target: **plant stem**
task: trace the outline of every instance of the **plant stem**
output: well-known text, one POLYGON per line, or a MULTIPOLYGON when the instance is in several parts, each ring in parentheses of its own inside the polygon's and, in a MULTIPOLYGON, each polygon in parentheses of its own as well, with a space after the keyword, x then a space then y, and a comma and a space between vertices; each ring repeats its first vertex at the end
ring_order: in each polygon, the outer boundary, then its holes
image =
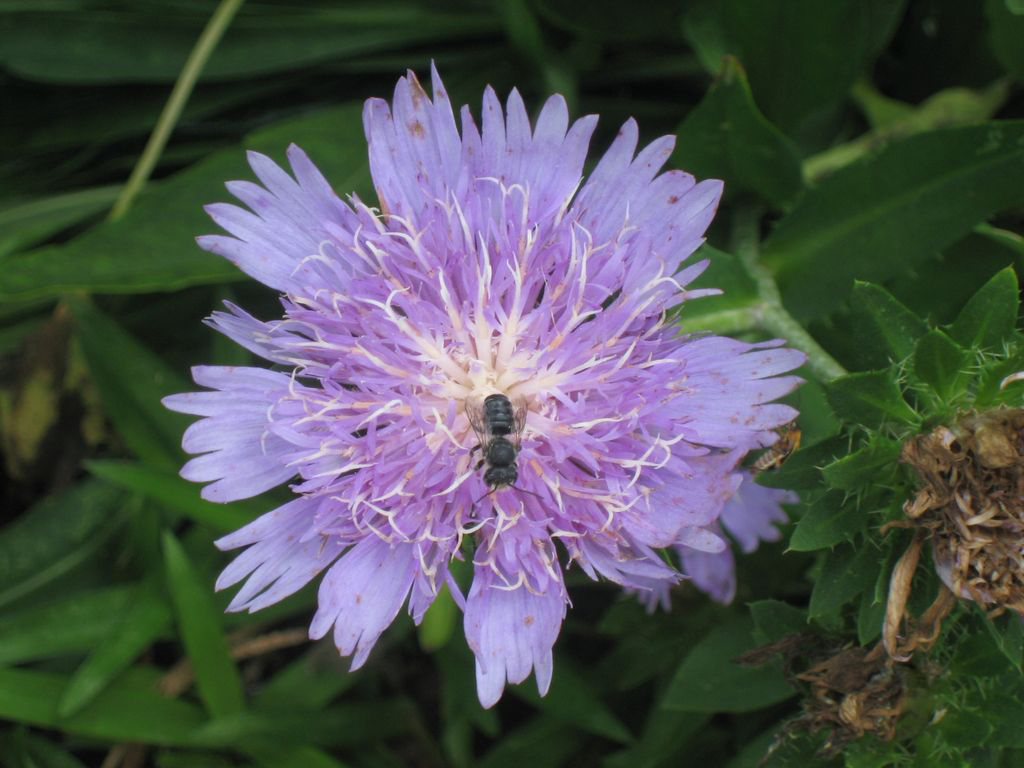
POLYGON ((846 370, 830 355, 813 338, 787 311, 782 303, 778 288, 771 274, 759 261, 759 224, 761 211, 756 207, 739 209, 735 214, 733 233, 733 250, 756 283, 759 300, 759 325, 769 332, 787 340, 790 345, 804 352, 808 357, 807 366, 823 383, 847 374, 846 370))
POLYGON ((245 0, 222 0, 198 39, 178 77, 170 96, 146 145, 128 180, 122 189, 109 214, 109 220, 116 221, 123 216, 150 176, 175 126, 199 76, 230 22, 245 0))

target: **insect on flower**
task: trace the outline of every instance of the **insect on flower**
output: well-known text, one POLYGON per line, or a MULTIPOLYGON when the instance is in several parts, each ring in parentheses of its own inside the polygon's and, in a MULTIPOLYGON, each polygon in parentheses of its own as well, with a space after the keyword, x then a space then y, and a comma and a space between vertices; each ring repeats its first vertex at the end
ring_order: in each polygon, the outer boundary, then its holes
POLYGON ((504 487, 513 487, 518 477, 516 459, 521 447, 521 440, 526 418, 526 403, 521 401, 514 408, 508 397, 502 394, 491 394, 485 398, 482 404, 472 398, 467 404, 466 414, 479 442, 471 452, 480 449, 482 457, 476 467, 478 471, 486 462, 487 468, 484 474, 484 481, 490 488, 489 494, 504 487))
POLYGON ((486 707, 498 701, 505 686, 535 674, 542 694, 552 680, 552 649, 569 605, 563 570, 576 564, 590 577, 649 592, 683 577, 659 557, 658 548, 676 546, 719 552, 725 544, 713 529, 745 452, 767 446, 796 411, 773 401, 797 387, 802 354, 773 341, 750 344, 716 336, 681 337, 670 321, 672 307, 717 291, 687 288, 708 262, 681 264, 700 246, 721 194, 723 184, 660 168, 674 149, 671 136, 638 149, 638 125, 628 120, 588 178, 582 173, 596 116, 570 121, 564 98, 552 96, 532 124, 515 90, 503 108, 492 88, 485 91, 480 125, 467 106, 455 113, 436 71, 429 94, 412 73, 398 82, 393 102, 369 99, 363 115, 377 205, 338 197, 310 159, 294 145, 286 152, 293 176, 261 154, 249 154, 259 183, 230 181, 227 189, 249 209, 218 203, 206 209, 227 234, 200 237, 199 244, 281 293, 282 316, 265 322, 230 304, 211 318, 210 325, 280 369, 199 366, 192 375, 207 391, 170 396, 167 407, 201 417, 184 435, 183 446, 196 455, 181 471, 212 501, 232 501, 290 482, 293 500, 216 543, 223 549, 246 548, 219 577, 220 590, 244 581, 228 609, 256 611, 289 596, 325 570, 309 635, 326 636, 358 667, 405 604, 417 623, 444 588, 463 609, 466 640, 475 654, 478 696, 486 707), (471 558, 472 580, 467 592, 452 576, 450 563, 471 558))
POLYGON ((803 432, 794 422, 777 430, 778 440, 760 455, 751 467, 755 476, 763 471, 779 469, 788 458, 799 449, 803 432))

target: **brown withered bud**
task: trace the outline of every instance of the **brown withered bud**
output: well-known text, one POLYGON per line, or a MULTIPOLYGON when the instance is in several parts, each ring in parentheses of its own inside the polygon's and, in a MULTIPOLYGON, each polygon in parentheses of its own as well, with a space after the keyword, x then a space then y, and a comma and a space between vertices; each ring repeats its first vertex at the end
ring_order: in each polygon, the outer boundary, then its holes
POLYGON ((743 655, 734 661, 744 666, 761 666, 776 657, 782 657, 784 673, 788 681, 802 693, 802 714, 787 724, 782 735, 800 731, 825 734, 819 753, 822 757, 831 758, 841 753, 847 744, 867 734, 872 734, 883 740, 892 740, 897 724, 906 709, 909 672, 907 666, 894 664, 880 649, 870 650, 806 633, 791 636, 743 655))
POLYGON ((901 460, 915 470, 919 481, 917 493, 903 505, 909 524, 918 529, 930 536, 937 573, 955 596, 977 602, 994 616, 1007 610, 1024 614, 1024 409, 1000 408, 986 412, 967 414, 954 425, 938 427, 929 434, 913 438, 903 445, 901 460))

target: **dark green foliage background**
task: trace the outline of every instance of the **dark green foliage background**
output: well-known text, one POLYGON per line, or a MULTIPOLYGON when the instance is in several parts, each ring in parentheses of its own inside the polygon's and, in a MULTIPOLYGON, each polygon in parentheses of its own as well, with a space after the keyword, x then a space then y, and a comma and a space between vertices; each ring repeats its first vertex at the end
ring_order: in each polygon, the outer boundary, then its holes
MULTIPOLYGON (((801 705, 778 665, 740 669, 730 660, 754 646, 806 628, 865 645, 878 638, 889 571, 908 537, 878 535, 878 524, 898 516, 909 478, 896 464, 900 440, 977 403, 1021 402, 1020 384, 998 394, 1001 377, 1024 368, 1016 301, 1024 247, 1024 4, 1017 0, 692 0, 641 2, 518 0, 247 1, 213 54, 148 185, 120 221, 106 219, 196 39, 218 4, 212 0, 65 0, 0 4, 0 449, 0 764, 15 767, 426 766, 757 766, 773 744, 772 765, 810 765, 817 743, 783 743, 776 736, 801 705), (573 114, 600 113, 595 157, 629 115, 638 118, 643 136, 681 135, 672 165, 727 181, 725 200, 709 235, 707 284, 727 291, 682 309, 680 324, 752 339, 766 337, 764 277, 773 278, 786 310, 853 376, 833 381, 809 366, 806 386, 793 396, 808 447, 769 482, 801 492, 783 541, 740 559, 738 599, 724 609, 685 585, 673 595, 674 611, 650 615, 616 589, 569 572, 574 604, 558 641, 552 692, 541 700, 532 681, 511 688, 492 712, 479 709, 457 609, 442 600, 419 629, 401 615, 360 672, 350 675, 330 644, 297 643, 236 660, 230 650, 249 638, 268 641, 305 628, 314 608, 315 586, 257 615, 227 615, 211 584, 227 560, 210 542, 279 502, 282 493, 224 506, 200 501, 197 488, 177 478, 184 419, 161 408, 160 396, 189 389, 188 365, 248 363, 249 355, 207 330, 200 320, 227 298, 266 318, 277 314, 276 297, 195 246, 193 238, 214 230, 200 206, 226 198, 223 181, 249 177, 244 148, 281 156, 291 141, 305 148, 339 192, 373 199, 360 117, 362 100, 389 94, 407 67, 424 77, 435 60, 455 103, 478 106, 484 84, 521 90, 533 111, 551 91, 566 94, 573 114), (185 663, 195 675, 176 698, 157 692, 185 663), (738 255, 759 249, 760 283, 738 255)), ((942 725, 920 723, 891 745, 856 741, 830 763, 858 768, 889 765, 1024 766, 1024 638, 1018 624, 994 624, 967 606, 956 612, 935 656, 948 672, 921 701, 952 713, 942 725)), ((936 582, 921 575, 925 604, 936 582)))

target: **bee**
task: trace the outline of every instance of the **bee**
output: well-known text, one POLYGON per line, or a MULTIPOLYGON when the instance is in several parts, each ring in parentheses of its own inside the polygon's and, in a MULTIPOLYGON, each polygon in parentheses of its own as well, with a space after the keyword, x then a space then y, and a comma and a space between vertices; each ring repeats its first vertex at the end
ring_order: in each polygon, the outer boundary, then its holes
POLYGON ((793 422, 777 430, 779 437, 776 443, 759 456, 752 466, 753 471, 755 475, 767 470, 774 470, 780 468, 783 464, 800 446, 802 430, 793 422))
POLYGON ((526 410, 525 402, 520 401, 514 406, 505 394, 492 394, 485 398, 481 404, 477 401, 467 402, 466 414, 479 442, 470 453, 479 449, 482 455, 476 467, 478 471, 485 463, 487 467, 483 480, 490 488, 488 494, 505 487, 513 487, 518 477, 517 458, 521 445, 522 432, 525 424, 526 410))

